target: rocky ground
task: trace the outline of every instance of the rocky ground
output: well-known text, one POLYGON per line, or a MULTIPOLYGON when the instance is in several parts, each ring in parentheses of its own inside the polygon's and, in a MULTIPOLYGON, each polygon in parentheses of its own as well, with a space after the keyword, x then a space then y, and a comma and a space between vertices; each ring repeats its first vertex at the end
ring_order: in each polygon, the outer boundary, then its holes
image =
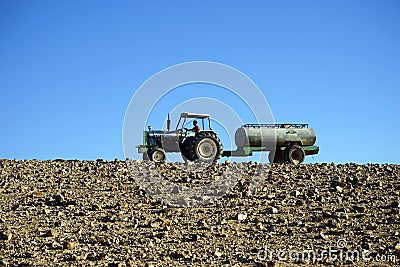
POLYGON ((200 174, 182 173, 170 164, 155 166, 148 162, 136 161, 135 166, 141 166, 141 172, 131 174, 125 161, 91 161, 59 160, 49 161, 27 160, 0 160, 0 265, 20 266, 77 265, 128 266, 276 266, 321 264, 328 265, 389 265, 400 264, 400 165, 359 164, 305 164, 297 166, 285 164, 274 164, 270 170, 258 172, 266 178, 254 192, 248 190, 251 177, 257 164, 249 163, 245 174, 227 194, 217 201, 203 206, 191 207, 173 207, 150 197, 138 185, 135 176, 146 176, 146 171, 155 168, 176 183, 198 185, 212 180, 208 174, 215 174, 228 168, 233 171, 237 163, 212 165, 212 171, 203 170, 200 174))

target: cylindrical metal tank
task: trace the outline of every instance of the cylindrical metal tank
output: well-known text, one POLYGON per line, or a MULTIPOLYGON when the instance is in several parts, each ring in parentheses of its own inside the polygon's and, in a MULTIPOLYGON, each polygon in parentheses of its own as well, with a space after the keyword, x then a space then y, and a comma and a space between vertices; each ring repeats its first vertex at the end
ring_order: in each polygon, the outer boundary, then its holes
POLYGON ((247 147, 267 147, 271 149, 274 148, 274 145, 278 146, 287 146, 288 142, 299 142, 303 146, 311 146, 315 144, 316 140, 316 134, 313 128, 291 128, 290 125, 282 125, 282 128, 270 127, 249 127, 243 126, 237 129, 235 136, 235 142, 238 148, 247 147))

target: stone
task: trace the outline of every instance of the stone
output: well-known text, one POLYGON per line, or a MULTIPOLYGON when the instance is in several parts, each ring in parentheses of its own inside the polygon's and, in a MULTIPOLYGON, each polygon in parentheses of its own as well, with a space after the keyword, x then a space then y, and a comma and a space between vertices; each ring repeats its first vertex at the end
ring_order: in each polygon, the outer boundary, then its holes
POLYGON ((7 230, 6 231, 0 232, 0 240, 8 241, 11 240, 12 236, 13 236, 11 232, 12 231, 7 230))
POLYGON ((342 193, 343 191, 343 187, 339 186, 335 186, 337 187, 335 188, 338 193, 342 193))
POLYGON ((312 190, 308 190, 307 192, 307 196, 309 197, 313 197, 315 194, 312 190))
POLYGON ((274 199, 275 198, 275 194, 273 193, 267 195, 267 199, 274 199))
POLYGON ((328 239, 328 237, 325 233, 321 232, 320 231, 319 236, 320 238, 324 239, 328 239))
POLYGON ((58 236, 58 232, 54 229, 51 229, 47 231, 44 236, 47 237, 56 237, 58 236))
POLYGON ((400 207, 400 203, 397 201, 393 201, 391 204, 391 208, 399 208, 400 207))
POLYGON ((218 249, 220 248, 216 248, 215 252, 214 253, 214 254, 216 257, 220 257, 224 254, 218 249))
POLYGON ((57 194, 53 195, 53 197, 56 203, 62 203, 64 201, 64 197, 60 194, 57 194))
POLYGON ((293 191, 289 194, 294 197, 298 197, 301 193, 300 191, 296 190, 294 191, 293 191))
POLYGON ((0 266, 9 266, 9 262, 3 259, 0 259, 0 266))
POLYGON ((364 206, 354 205, 352 208, 356 211, 360 213, 364 213, 366 209, 364 206))
POLYGON ((68 241, 63 243, 63 248, 67 250, 71 250, 74 249, 75 245, 76 247, 76 243, 72 241, 68 241))
POLYGON ((157 228, 161 227, 162 223, 162 221, 158 220, 156 220, 152 222, 151 221, 150 226, 153 228, 157 228))
POLYGON ((96 211, 101 210, 101 205, 97 204, 93 204, 91 207, 92 212, 93 211, 96 211))
POLYGON ((256 226, 258 230, 264 230, 265 228, 264 224, 260 222, 258 222, 256 226))
POLYGON ((55 224, 56 227, 62 227, 66 225, 64 221, 56 221, 55 224))
POLYGON ((337 220, 335 219, 329 219, 326 224, 328 226, 326 227, 332 228, 336 228, 338 224, 337 225, 337 220))
POLYGON ((33 192, 31 196, 34 198, 44 198, 44 194, 45 193, 36 191, 34 192, 33 192))
POLYGON ((397 243, 395 246, 395 250, 397 254, 400 254, 400 243, 397 243))
POLYGON ((274 214, 278 213, 278 209, 275 207, 269 207, 265 209, 265 212, 268 214, 274 214))
POLYGON ((237 215, 237 220, 242 221, 247 219, 247 214, 245 213, 240 213, 238 214, 237 215))
POLYGON ((170 193, 175 194, 179 194, 180 192, 180 190, 178 186, 174 186, 172 192, 170 193))

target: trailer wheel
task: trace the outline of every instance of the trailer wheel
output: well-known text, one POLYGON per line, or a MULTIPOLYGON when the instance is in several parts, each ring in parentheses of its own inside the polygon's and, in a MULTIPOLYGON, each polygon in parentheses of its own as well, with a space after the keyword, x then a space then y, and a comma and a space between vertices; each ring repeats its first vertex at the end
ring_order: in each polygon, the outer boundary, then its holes
POLYGON ((190 145, 189 149, 190 157, 196 159, 200 161, 209 163, 218 161, 221 157, 223 149, 222 143, 219 138, 208 134, 201 134, 196 136, 190 145))
POLYGON ((292 145, 285 150, 285 158, 287 162, 297 165, 298 164, 302 164, 300 163, 304 162, 305 156, 305 152, 303 148, 301 146, 297 145, 292 145))
POLYGON ((270 163, 281 163, 285 161, 284 158, 284 152, 278 149, 276 150, 275 151, 274 158, 272 158, 273 155, 270 151, 269 155, 269 159, 270 163))
POLYGON ((150 160, 156 162, 165 162, 166 160, 166 154, 164 150, 160 148, 155 148, 150 151, 149 156, 150 160))

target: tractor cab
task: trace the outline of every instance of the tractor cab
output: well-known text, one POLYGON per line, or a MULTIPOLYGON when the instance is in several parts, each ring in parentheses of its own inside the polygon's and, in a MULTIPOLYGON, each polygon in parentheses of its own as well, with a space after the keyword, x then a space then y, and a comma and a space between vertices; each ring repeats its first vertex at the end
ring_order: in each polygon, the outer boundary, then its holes
POLYGON ((212 131, 211 124, 210 115, 208 114, 201 114, 193 113, 183 112, 179 118, 175 131, 184 133, 184 137, 189 136, 194 136, 194 133, 189 131, 185 130, 185 126, 192 121, 197 120, 202 122, 200 123, 199 124, 200 128, 200 132, 207 132, 212 131))

